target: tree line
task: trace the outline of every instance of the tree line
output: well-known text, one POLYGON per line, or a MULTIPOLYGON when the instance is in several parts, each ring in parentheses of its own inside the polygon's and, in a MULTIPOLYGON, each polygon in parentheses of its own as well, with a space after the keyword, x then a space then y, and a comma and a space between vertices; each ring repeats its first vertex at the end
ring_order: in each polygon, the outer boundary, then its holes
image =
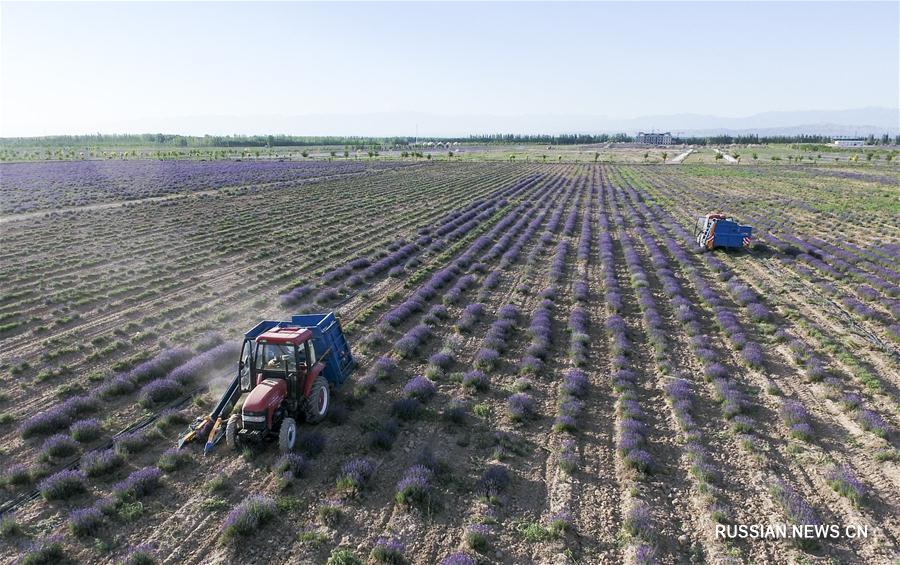
MULTIPOLYGON (((378 150, 384 148, 409 148, 426 141, 492 144, 509 144, 532 143, 551 145, 564 145, 635 142, 635 138, 624 133, 608 134, 502 134, 472 135, 465 137, 431 137, 418 140, 414 137, 312 136, 266 135, 242 136, 190 136, 156 133, 152 134, 114 134, 64 135, 37 137, 14 137, 0 138, 0 145, 8 148, 21 147, 146 147, 224 148, 341 146, 346 150, 378 150)), ((749 135, 725 135, 698 137, 673 137, 672 144, 710 145, 789 144, 829 144, 835 138, 819 135, 767 136, 749 135)), ((866 145, 887 145, 892 142, 900 146, 900 134, 892 139, 887 133, 878 138, 870 134, 866 139, 866 145)))

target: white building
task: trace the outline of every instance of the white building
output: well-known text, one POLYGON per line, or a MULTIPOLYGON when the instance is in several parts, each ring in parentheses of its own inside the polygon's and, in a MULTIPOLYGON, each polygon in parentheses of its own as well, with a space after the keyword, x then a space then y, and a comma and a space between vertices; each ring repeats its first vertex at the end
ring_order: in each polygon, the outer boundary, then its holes
POLYGON ((672 137, 670 132, 660 133, 651 133, 639 132, 636 137, 636 143, 656 145, 670 145, 672 142, 672 137))
POLYGON ((840 147, 860 147, 865 145, 865 140, 861 139, 835 139, 833 142, 834 145, 840 147))

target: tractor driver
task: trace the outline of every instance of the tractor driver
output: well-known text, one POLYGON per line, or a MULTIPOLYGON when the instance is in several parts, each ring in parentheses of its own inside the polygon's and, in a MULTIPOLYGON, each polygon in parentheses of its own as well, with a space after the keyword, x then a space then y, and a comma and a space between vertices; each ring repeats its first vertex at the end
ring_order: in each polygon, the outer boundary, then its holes
POLYGON ((292 346, 277 344, 268 344, 265 346, 264 357, 267 361, 265 365, 265 370, 282 370, 285 366, 286 361, 288 372, 296 371, 296 362, 292 346))

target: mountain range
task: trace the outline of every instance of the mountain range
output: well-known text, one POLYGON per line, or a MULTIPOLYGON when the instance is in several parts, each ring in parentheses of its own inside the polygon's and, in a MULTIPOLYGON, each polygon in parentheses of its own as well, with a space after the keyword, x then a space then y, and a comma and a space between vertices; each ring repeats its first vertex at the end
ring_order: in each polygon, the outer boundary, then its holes
POLYGON ((632 135, 639 131, 668 131, 680 136, 734 135, 738 134, 781 135, 811 134, 837 136, 900 135, 900 108, 868 107, 858 109, 832 110, 773 111, 742 117, 728 117, 691 113, 646 116, 630 118, 617 118, 601 115, 547 114, 517 115, 474 114, 458 115, 418 112, 397 112, 349 114, 265 115, 209 115, 135 119, 107 124, 97 124, 95 130, 104 133, 134 133, 157 132, 190 135, 247 135, 262 134, 361 136, 465 137, 474 134, 573 134, 626 133, 632 135))

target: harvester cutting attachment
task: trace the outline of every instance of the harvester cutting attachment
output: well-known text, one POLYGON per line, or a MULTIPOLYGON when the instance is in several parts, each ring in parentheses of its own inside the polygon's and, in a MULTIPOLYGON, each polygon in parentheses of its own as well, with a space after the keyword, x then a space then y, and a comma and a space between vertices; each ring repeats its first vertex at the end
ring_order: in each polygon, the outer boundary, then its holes
POLYGON ((209 453, 225 434, 222 425, 222 414, 230 411, 240 391, 240 372, 223 395, 219 402, 209 415, 197 418, 188 428, 184 435, 180 438, 177 444, 178 449, 197 438, 206 436, 207 440, 204 449, 204 454, 209 453))

